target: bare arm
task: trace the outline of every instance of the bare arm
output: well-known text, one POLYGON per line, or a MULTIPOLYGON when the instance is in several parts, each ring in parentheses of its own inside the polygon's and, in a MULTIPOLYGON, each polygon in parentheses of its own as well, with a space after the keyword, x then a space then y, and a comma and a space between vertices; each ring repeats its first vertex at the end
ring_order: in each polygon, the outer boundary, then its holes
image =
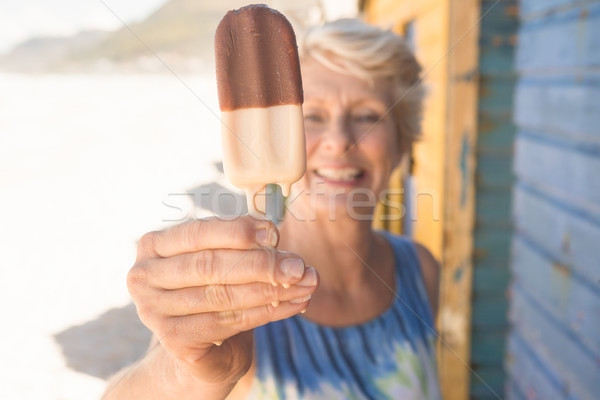
POLYGON ((236 381, 213 384, 197 380, 183 369, 178 366, 176 361, 158 344, 149 350, 145 357, 132 366, 124 369, 111 378, 102 398, 103 400, 118 399, 142 399, 155 400, 168 398, 187 399, 224 399, 234 386, 236 381))

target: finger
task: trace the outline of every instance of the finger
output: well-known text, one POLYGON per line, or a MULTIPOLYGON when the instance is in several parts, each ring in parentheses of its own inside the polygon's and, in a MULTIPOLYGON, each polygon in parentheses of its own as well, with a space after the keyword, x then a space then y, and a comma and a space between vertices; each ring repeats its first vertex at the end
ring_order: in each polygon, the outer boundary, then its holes
POLYGON ((175 348, 180 347, 192 347, 205 348, 208 344, 219 343, 241 332, 256 328, 270 322, 288 318, 305 310, 311 300, 307 300, 299 303, 283 302, 278 306, 267 305, 241 310, 196 314, 171 318, 170 323, 163 326, 163 331, 159 333, 160 341, 167 346, 175 348))
POLYGON ((223 220, 215 217, 193 221, 172 227, 166 230, 147 233, 140 240, 138 246, 138 260, 147 257, 170 257, 178 254, 195 252, 207 249, 219 248, 224 249, 248 249, 254 246, 263 246, 276 247, 279 237, 278 230, 272 222, 264 220, 257 220, 249 216, 245 216, 231 220, 223 220))
POLYGON ((311 295, 317 288, 317 276, 314 268, 308 268, 302 280, 296 284, 287 289, 280 286, 275 287, 268 283, 254 283, 239 285, 215 285, 174 290, 161 291, 154 297, 150 305, 153 312, 169 316, 181 316, 200 313, 248 309, 270 304, 276 306, 282 302, 289 301, 297 301, 311 295))
POLYGON ((134 267, 127 278, 132 281, 139 279, 145 284, 158 288, 173 290, 187 287, 226 284, 239 284, 255 282, 270 283, 274 285, 281 284, 288 287, 300 280, 304 274, 305 266, 302 259, 291 253, 281 252, 268 248, 259 248, 250 250, 206 250, 195 253, 184 254, 164 259, 153 259, 134 267))

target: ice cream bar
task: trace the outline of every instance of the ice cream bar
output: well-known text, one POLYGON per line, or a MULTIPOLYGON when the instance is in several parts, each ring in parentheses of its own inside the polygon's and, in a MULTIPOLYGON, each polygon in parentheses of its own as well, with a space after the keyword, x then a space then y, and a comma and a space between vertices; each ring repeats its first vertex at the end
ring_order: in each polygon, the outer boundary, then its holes
POLYGON ((222 112, 222 137, 224 172, 231 183, 245 191, 247 196, 249 213, 256 217, 265 217, 265 203, 263 194, 268 184, 276 184, 280 186, 284 196, 289 195, 291 185, 303 176, 306 165, 306 156, 302 109, 303 95, 296 39, 290 23, 281 13, 264 5, 251 5, 227 13, 217 28, 215 42, 216 73, 220 108, 222 112))

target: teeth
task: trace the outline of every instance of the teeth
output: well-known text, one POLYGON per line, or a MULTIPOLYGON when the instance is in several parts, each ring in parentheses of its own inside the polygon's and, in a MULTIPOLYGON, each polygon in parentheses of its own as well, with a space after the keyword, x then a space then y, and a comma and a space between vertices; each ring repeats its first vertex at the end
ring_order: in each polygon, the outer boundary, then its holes
POLYGON ((317 169, 316 172, 319 176, 330 179, 340 181, 349 181, 353 180, 361 174, 362 170, 355 168, 323 168, 321 169, 317 169))

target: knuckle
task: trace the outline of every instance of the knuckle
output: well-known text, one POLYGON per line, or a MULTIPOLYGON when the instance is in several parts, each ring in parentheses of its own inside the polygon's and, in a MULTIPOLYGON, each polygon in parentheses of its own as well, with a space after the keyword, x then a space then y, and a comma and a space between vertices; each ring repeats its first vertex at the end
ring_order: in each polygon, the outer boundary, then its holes
POLYGON ((229 308, 233 306, 233 302, 234 296, 233 290, 230 285, 214 285, 216 286, 211 286, 206 289, 206 298, 208 303, 213 307, 217 309, 225 309, 229 308))
POLYGON ((144 265, 140 264, 135 264, 128 272, 126 280, 127 288, 130 294, 134 297, 140 294, 147 285, 148 281, 148 273, 147 269, 144 265))
POLYGON ((139 258, 147 254, 152 254, 156 247, 156 243, 158 232, 153 231, 147 233, 142 236, 138 242, 137 251, 138 258, 139 258))
POLYGON ((274 320, 273 319, 276 314, 276 308, 270 304, 269 304, 264 307, 266 307, 266 311, 268 315, 270 320, 274 320))
POLYGON ((200 242, 203 235, 202 231, 205 223, 204 221, 193 221, 193 222, 186 224, 184 230, 183 239, 187 247, 193 247, 200 242))
POLYGON ((246 224, 239 223, 241 222, 237 220, 233 220, 233 221, 228 222, 228 235, 235 240, 239 240, 241 235, 244 231, 243 226, 246 224))
POLYGON ((160 310, 161 313, 171 316, 185 316, 194 313, 194 310, 198 307, 201 297, 193 296, 188 289, 183 289, 181 290, 168 290, 162 291, 153 296, 153 304, 151 304, 154 310, 160 310))
POLYGON ((244 311, 239 310, 232 310, 228 311, 224 311, 217 314, 217 320, 219 324, 227 326, 243 326, 246 319, 244 311))
POLYGON ((264 291, 264 295, 268 300, 269 304, 279 300, 282 293, 281 290, 281 286, 274 287, 274 286, 270 284, 267 284, 263 286, 265 287, 264 291))
POLYGON ((273 229, 271 225, 274 225, 269 221, 260 221, 248 216, 244 216, 229 222, 228 233, 235 241, 246 247, 250 247, 256 244, 256 233, 258 229, 266 224, 269 226, 269 229, 273 229))
POLYGON ((274 259, 274 253, 272 249, 266 248, 262 248, 252 252, 251 263, 250 268, 251 266, 253 274, 259 274, 263 272, 266 266, 268 266, 274 259))
POLYGON ((236 238, 242 239, 245 243, 254 243, 255 241, 256 221, 248 217, 244 217, 236 221, 232 224, 232 234, 234 234, 236 238))
POLYGON ((147 326, 150 325, 154 325, 152 324, 153 316, 153 308, 150 304, 138 302, 136 305, 137 313, 141 321, 147 326))
POLYGON ((194 259, 195 259, 194 266, 196 276, 201 277, 213 277, 217 269, 218 269, 216 253, 214 249, 207 249, 209 250, 204 250, 195 254, 194 259))
POLYGON ((161 343, 170 347, 177 347, 185 330, 183 318, 179 317, 175 317, 171 318, 167 318, 163 320, 157 325, 156 332, 158 336, 161 343))
POLYGON ((150 303, 144 302, 136 302, 135 304, 138 317, 141 322, 149 329, 154 332, 160 330, 161 322, 161 316, 157 315, 154 308, 150 303))

